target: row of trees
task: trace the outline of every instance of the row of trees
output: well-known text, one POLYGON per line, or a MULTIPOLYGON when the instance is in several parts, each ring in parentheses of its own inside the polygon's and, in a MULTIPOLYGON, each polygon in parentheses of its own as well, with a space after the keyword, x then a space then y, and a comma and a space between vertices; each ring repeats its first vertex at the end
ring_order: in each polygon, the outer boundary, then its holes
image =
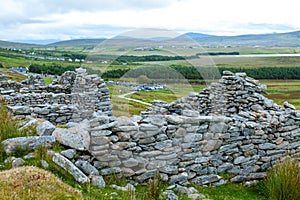
POLYGON ((83 59, 86 59, 87 55, 86 54, 76 53, 63 53, 62 56, 65 57, 71 58, 72 60, 77 59, 81 59, 79 60, 83 59))
POLYGON ((142 75, 144 75, 152 79, 178 79, 199 80, 203 80, 203 77, 209 77, 215 79, 219 78, 223 71, 228 70, 234 72, 246 72, 248 76, 252 77, 256 79, 276 79, 280 80, 285 79, 300 79, 300 67, 274 67, 252 68, 232 68, 218 67, 217 69, 219 73, 216 73, 216 69, 211 67, 204 67, 198 68, 189 66, 173 65, 169 66, 171 67, 142 67, 134 69, 127 69, 129 68, 111 70, 104 72, 102 75, 103 78, 116 78, 125 77, 136 78, 142 75))
POLYGON ((62 66, 54 63, 50 65, 41 64, 43 65, 37 64, 31 64, 29 67, 29 72, 43 74, 60 75, 66 71, 73 71, 78 67, 76 66, 62 66))
POLYGON ((240 55, 240 53, 238 52, 209 52, 205 53, 199 53, 195 54, 198 56, 205 55, 215 56, 220 55, 240 55))
POLYGON ((117 58, 116 61, 125 63, 136 62, 156 61, 162 61, 179 60, 183 60, 186 58, 182 56, 171 56, 153 55, 140 56, 126 55, 122 55, 117 58))

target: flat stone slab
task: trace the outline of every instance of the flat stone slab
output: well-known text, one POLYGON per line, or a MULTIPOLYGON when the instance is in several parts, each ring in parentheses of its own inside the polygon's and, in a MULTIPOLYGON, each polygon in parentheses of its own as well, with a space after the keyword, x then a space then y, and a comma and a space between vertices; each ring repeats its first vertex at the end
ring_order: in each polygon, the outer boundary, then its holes
POLYGON ((65 170, 73 176, 77 182, 82 183, 86 183, 90 182, 89 178, 80 170, 70 161, 66 158, 58 153, 55 153, 52 158, 53 162, 54 162, 65 170))
POLYGON ((3 141, 2 144, 2 145, 4 149, 7 154, 11 154, 15 152, 18 148, 21 149, 26 150, 26 149, 30 150, 34 150, 35 149, 39 146, 45 146, 48 148, 52 147, 53 143, 56 141, 54 137, 50 136, 30 136, 28 137, 20 137, 8 139, 3 141))

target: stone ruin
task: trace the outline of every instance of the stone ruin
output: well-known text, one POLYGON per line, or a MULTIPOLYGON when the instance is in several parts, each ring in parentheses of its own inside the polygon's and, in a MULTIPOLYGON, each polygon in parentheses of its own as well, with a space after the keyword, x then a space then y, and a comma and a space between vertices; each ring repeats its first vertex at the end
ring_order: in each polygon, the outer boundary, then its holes
POLYGON ((67 72, 65 73, 51 84, 46 86, 44 81, 40 75, 36 75, 30 76, 28 80, 23 81, 20 83, 12 81, 4 81, 0 82, 0 88, 2 96, 10 111, 21 119, 24 119, 29 116, 37 118, 41 118, 49 121, 55 124, 65 124, 69 122, 79 122, 85 119, 90 119, 98 115, 112 116, 112 112, 110 102, 109 91, 102 79, 96 75, 88 75, 84 69, 77 69, 77 72, 67 72))
POLYGON ((278 106, 271 100, 263 96, 266 86, 249 77, 244 73, 233 73, 225 71, 221 79, 199 93, 193 93, 172 103, 154 101, 152 106, 138 116, 128 117, 112 117, 109 96, 109 92, 101 78, 95 75, 87 75, 83 68, 73 72, 67 72, 51 85, 47 86, 39 83, 35 84, 4 82, 0 84, 2 96, 12 112, 21 118, 28 116, 42 118, 47 120, 37 126, 37 132, 39 136, 33 136, 29 139, 23 138, 16 138, 3 141, 4 150, 8 153, 12 153, 18 145, 29 145, 33 149, 40 144, 46 144, 50 146, 56 140, 68 149, 59 153, 52 152, 54 162, 71 173, 78 182, 94 182, 103 176, 114 174, 121 174, 137 182, 142 182, 158 174, 164 180, 174 184, 185 185, 189 183, 218 186, 227 183, 219 174, 232 173, 231 182, 255 181, 264 178, 268 169, 279 160, 288 156, 299 157, 300 153, 300 111, 296 110, 294 106, 286 102, 283 107, 278 106), (57 128, 52 124, 66 123, 67 128, 57 128), (78 158, 74 156, 77 152, 84 154, 78 158))

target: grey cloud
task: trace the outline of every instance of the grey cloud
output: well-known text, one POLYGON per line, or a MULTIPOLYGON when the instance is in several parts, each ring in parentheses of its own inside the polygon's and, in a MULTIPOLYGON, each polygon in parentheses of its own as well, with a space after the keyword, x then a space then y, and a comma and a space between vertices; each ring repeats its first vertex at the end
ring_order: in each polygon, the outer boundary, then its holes
POLYGON ((248 24, 244 24, 238 27, 242 27, 244 28, 258 30, 256 29, 265 30, 278 30, 276 31, 283 30, 281 31, 289 30, 293 30, 296 28, 294 27, 289 25, 283 24, 277 24, 261 23, 246 23, 248 24))
POLYGON ((0 33, 0 39, 9 40, 19 41, 34 40, 43 40, 47 39, 60 40, 76 39, 85 38, 97 38, 110 37, 118 34, 122 32, 127 31, 133 29, 130 27, 118 27, 107 25, 58 25, 50 28, 44 24, 37 24, 28 28, 22 26, 18 27, 16 26, 9 28, 4 29, 1 25, 2 30, 0 33))
POLYGON ((145 1, 135 0, 72 0, 28 0, 24 1, 20 0, 10 0, 9 4, 5 4, 4 0, 0 0, 0 4, 7 6, 0 7, 0 26, 7 28, 13 26, 19 26, 25 24, 52 23, 46 18, 50 15, 57 14, 61 14, 68 13, 73 11, 84 12, 102 12, 107 11, 130 10, 146 10, 158 8, 166 7, 179 0, 149 0, 145 1))
POLYGON ((62 12, 68 11, 69 10, 90 11, 95 11, 100 10, 104 11, 119 10, 128 9, 133 10, 137 10, 141 9, 146 10, 156 8, 165 7, 177 1, 178 0, 149 0, 145 1, 137 0, 108 0, 110 1, 104 0, 75 0, 77 1, 71 0, 65 0, 63 4, 62 5, 61 0, 52 0, 49 6, 53 8, 62 12))

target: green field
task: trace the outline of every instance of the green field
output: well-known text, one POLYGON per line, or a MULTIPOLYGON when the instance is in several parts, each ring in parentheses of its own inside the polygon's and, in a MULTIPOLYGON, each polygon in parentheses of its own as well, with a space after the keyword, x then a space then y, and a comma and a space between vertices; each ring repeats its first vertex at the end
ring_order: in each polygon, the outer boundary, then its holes
POLYGON ((287 101, 292 104, 295 105, 298 110, 300 109, 300 80, 275 80, 277 81, 271 80, 262 80, 261 82, 267 85, 268 87, 267 91, 269 94, 267 97, 271 99, 276 103, 279 105, 283 105, 283 101, 287 101))

